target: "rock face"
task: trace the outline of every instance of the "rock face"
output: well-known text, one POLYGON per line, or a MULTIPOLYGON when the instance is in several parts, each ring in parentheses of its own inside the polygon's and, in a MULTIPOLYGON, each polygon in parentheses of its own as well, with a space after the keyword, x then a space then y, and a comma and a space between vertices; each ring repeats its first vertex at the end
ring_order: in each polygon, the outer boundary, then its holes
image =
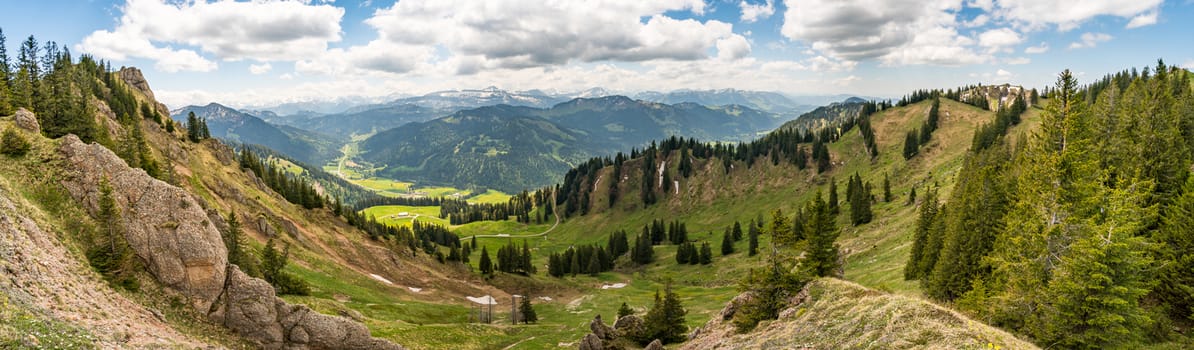
POLYGON ((227 254, 218 226, 225 225, 217 212, 207 213, 190 194, 179 188, 149 177, 143 170, 130 168, 111 151, 98 144, 84 144, 75 136, 69 135, 62 139, 59 149, 69 170, 63 184, 74 198, 93 214, 98 210, 99 186, 102 179, 107 178, 113 190, 113 197, 120 208, 123 227, 129 244, 158 282, 189 297, 193 307, 209 314, 211 321, 224 325, 264 349, 375 349, 390 350, 403 348, 387 341, 373 338, 363 325, 344 318, 319 314, 302 305, 291 305, 276 297, 273 287, 263 280, 245 275, 237 266, 227 264, 227 254))
POLYGON ((644 350, 664 350, 664 348, 660 340, 656 339, 657 340, 654 340, 645 347, 644 350))
MULTIPOLYGON (((23 204, 19 194, 10 188, 11 184, 0 175, 0 306, 0 313, 23 309, 32 310, 36 318, 61 321, 86 330, 93 335, 88 341, 99 349, 139 349, 144 348, 167 349, 202 349, 210 346, 178 332, 160 320, 155 311, 127 299, 122 295, 106 287, 107 283, 98 277, 85 262, 78 259, 61 242, 58 235, 47 227, 43 228, 34 218, 46 214, 28 204, 23 204)), ((39 348, 37 343, 11 343, 5 338, 0 348, 19 347, 39 348)), ((12 334, 0 334, 0 339, 12 334)), ((27 339, 36 340, 31 333, 27 339)))
POLYGON ((367 328, 346 318, 320 314, 311 310, 307 306, 289 304, 275 296, 273 288, 265 281, 248 276, 233 264, 229 269, 228 284, 224 294, 216 304, 210 318, 254 342, 263 349, 403 349, 402 347, 383 340, 372 338, 367 328))
POLYGON ((31 132, 40 133, 40 125, 34 114, 24 108, 19 108, 14 115, 14 121, 16 126, 31 132))
MULTIPOLYGON (((119 72, 119 77, 127 84, 136 89, 146 96, 149 101, 157 101, 147 81, 140 70, 134 67, 124 67, 119 72)), ((155 107, 159 113, 168 118, 169 114, 169 109, 163 104, 159 103, 155 103, 155 107)))
POLYGON ((191 305, 200 310, 208 310, 224 288, 227 256, 220 233, 197 202, 184 190, 148 176, 143 170, 130 168, 111 151, 98 144, 85 144, 72 134, 63 138, 59 150, 65 159, 68 175, 63 184, 74 198, 94 215, 98 210, 99 184, 105 177, 113 189, 113 196, 121 211, 121 217, 129 245, 158 281, 190 298, 191 305))
POLYGON ((614 330, 608 326, 604 324, 599 314, 590 323, 590 329, 592 333, 603 340, 613 340, 616 336, 614 330))
POLYGON ((579 346, 579 350, 604 350, 604 346, 603 342, 599 337, 595 335, 590 333, 585 336, 581 341, 579 346))
POLYGON ((614 328, 619 336, 634 339, 641 338, 645 330, 644 322, 641 317, 634 315, 628 315, 619 318, 614 324, 614 328))

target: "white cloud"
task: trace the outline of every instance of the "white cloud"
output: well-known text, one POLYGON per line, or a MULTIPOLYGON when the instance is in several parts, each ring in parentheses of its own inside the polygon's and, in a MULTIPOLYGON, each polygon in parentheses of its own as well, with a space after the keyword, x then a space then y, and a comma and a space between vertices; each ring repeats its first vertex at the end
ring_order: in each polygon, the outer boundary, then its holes
POLYGON ((751 23, 761 19, 765 19, 774 14, 774 0, 766 0, 766 2, 761 4, 751 4, 744 0, 739 3, 741 10, 741 21, 745 23, 751 23))
POLYGON ((1126 26, 1126 28, 1132 29, 1155 24, 1157 23, 1158 11, 1152 11, 1132 18, 1126 26))
POLYGON ((733 36, 728 38, 717 40, 716 45, 719 59, 726 60, 733 60, 747 57, 751 51, 751 47, 747 39, 741 36, 733 36))
POLYGON ((845 1, 835 0, 815 0, 811 1, 788 1, 781 33, 787 38, 807 43, 815 50, 839 59, 854 61, 877 59, 887 65, 912 65, 919 64, 956 65, 986 62, 989 58, 972 51, 974 40, 958 33, 955 11, 960 10, 960 2, 951 0, 917 1, 910 0, 888 1, 858 0, 845 1))
POLYGON ((1186 61, 1182 66, 1184 68, 1190 70, 1194 70, 1194 59, 1186 61))
POLYGON ((997 52, 1005 50, 1011 51, 1009 46, 1014 46, 1021 43, 1023 39, 1017 32, 1009 28, 1000 28, 986 31, 979 35, 979 45, 988 48, 989 52, 997 52))
POLYGON ((1127 26, 1131 28, 1156 23, 1156 15, 1163 0, 1086 0, 1080 1, 1058 0, 1001 0, 992 6, 990 11, 994 11, 998 18, 1017 23, 1027 28, 1038 29, 1051 25, 1056 25, 1059 30, 1066 31, 1074 29, 1087 21, 1099 16, 1109 16, 1132 19, 1127 26))
POLYGON ((1045 42, 1041 42, 1039 45, 1035 46, 1028 47, 1023 51, 1027 54, 1039 54, 1047 52, 1050 48, 1049 44, 1045 42))
POLYGON ((208 71, 216 69, 215 63, 200 56, 193 48, 223 60, 294 60, 320 54, 326 49, 328 43, 340 40, 340 20, 345 10, 329 5, 314 5, 291 1, 264 1, 244 2, 222 1, 209 3, 205 0, 177 3, 165 3, 159 0, 129 0, 121 9, 122 15, 115 29, 92 32, 75 49, 108 59, 123 60, 129 57, 137 57, 155 60, 158 68, 167 71, 189 70, 208 71))
POLYGON ((700 0, 677 0, 655 1, 619 0, 585 2, 571 1, 546 2, 530 0, 504 0, 482 1, 460 0, 406 0, 395 3, 392 7, 378 10, 365 22, 378 31, 378 39, 368 45, 413 49, 413 53, 402 51, 378 53, 373 70, 400 73, 412 67, 411 62, 425 62, 426 54, 445 51, 451 56, 460 58, 446 60, 470 64, 477 67, 457 67, 457 71, 474 71, 478 68, 524 68, 561 65, 573 62, 675 60, 694 60, 708 58, 710 49, 723 48, 731 52, 717 52, 718 57, 737 57, 742 54, 744 37, 733 32, 731 24, 714 20, 676 19, 663 14, 670 11, 690 11, 699 15, 704 13, 704 2, 700 0))
POLYGON ((1088 32, 1082 34, 1080 38, 1080 42, 1074 42, 1069 45, 1069 49, 1095 48, 1100 42, 1105 42, 1110 40, 1114 37, 1104 33, 1094 33, 1088 32))
POLYGON ((249 70, 251 74, 258 75, 264 74, 269 72, 272 68, 271 63, 266 63, 262 64, 253 64, 249 66, 249 70))
POLYGON ((971 20, 963 22, 962 26, 969 28, 980 27, 986 25, 990 21, 990 17, 986 14, 980 14, 971 20))

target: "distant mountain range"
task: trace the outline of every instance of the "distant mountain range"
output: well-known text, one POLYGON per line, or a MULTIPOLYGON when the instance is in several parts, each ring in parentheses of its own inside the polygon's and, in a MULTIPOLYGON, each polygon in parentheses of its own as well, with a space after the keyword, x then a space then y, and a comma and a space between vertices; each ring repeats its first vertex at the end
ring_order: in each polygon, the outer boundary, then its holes
POLYGON ((522 106, 500 105, 460 111, 446 117, 424 122, 415 122, 376 134, 361 143, 362 158, 370 163, 387 165, 381 175, 392 178, 465 186, 491 187, 505 191, 515 191, 557 182, 567 169, 593 156, 611 154, 672 136, 696 137, 704 141, 732 141, 753 139, 759 133, 771 130, 782 121, 773 114, 738 105, 709 107, 693 103, 666 104, 634 100, 624 96, 608 96, 594 99, 577 98, 547 109, 522 106))
POLYGON ((798 118, 786 122, 778 128, 781 129, 798 129, 803 130, 816 129, 842 119, 857 116, 862 109, 863 104, 869 101, 856 97, 851 97, 839 102, 835 102, 815 109, 809 112, 803 114, 798 118))
POLYGON ((289 126, 271 124, 260 118, 216 103, 212 103, 205 106, 187 106, 170 112, 172 119, 185 123, 189 113, 194 112, 197 117, 206 119, 211 136, 236 142, 262 145, 309 164, 322 164, 339 156, 339 148, 344 143, 333 137, 289 126))

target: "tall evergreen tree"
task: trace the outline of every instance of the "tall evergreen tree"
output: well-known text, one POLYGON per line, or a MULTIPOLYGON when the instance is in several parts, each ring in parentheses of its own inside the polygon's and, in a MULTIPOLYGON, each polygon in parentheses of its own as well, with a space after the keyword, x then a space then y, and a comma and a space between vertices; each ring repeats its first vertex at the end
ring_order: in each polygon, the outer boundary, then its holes
POLYGON ((884 174, 883 188, 884 192, 883 197, 884 202, 891 202, 894 198, 894 197, 891 191, 891 187, 889 177, 887 173, 884 174))
POLYGON ((1194 236, 1189 234, 1194 231, 1194 175, 1188 177, 1182 193, 1175 203, 1167 208, 1161 227, 1154 234, 1154 239, 1160 244, 1158 258, 1163 263, 1159 269, 1157 278, 1158 284, 1153 293, 1164 303, 1171 317, 1177 319, 1194 319, 1194 236))
POLYGON ((808 206, 809 218, 805 226, 805 236, 808 242, 803 268, 811 276, 832 276, 837 274, 838 264, 838 248, 835 242, 838 234, 833 216, 829 211, 828 206, 822 199, 820 191, 808 206))
POLYGON ((482 274, 486 276, 493 276, 494 268, 488 252, 487 247, 483 246, 481 252, 479 263, 479 269, 482 274))
POLYGON ((748 232, 749 232, 748 237, 748 256, 755 256, 758 251, 758 240, 759 230, 757 226, 753 224, 750 224, 748 232))
POLYGON ((919 209, 915 227, 913 232, 913 244, 911 248, 910 256, 906 264, 904 271, 904 276, 906 280, 912 280, 924 277, 920 267, 925 256, 932 224, 938 215, 939 205, 936 198, 936 191, 931 189, 926 194, 919 209))
POLYGON ((644 318, 644 325, 647 336, 639 342, 644 344, 658 338, 664 344, 681 342, 686 340, 687 327, 685 323, 685 316, 687 312, 683 307, 678 296, 674 291, 670 282, 665 285, 664 297, 660 298, 658 291, 656 293, 654 306, 649 310, 644 318))
POLYGON ((533 306, 530 301, 531 297, 528 295, 523 295, 520 302, 519 311, 521 314, 521 319, 524 324, 536 323, 538 320, 537 314, 535 311, 533 306))
POLYGON ((835 216, 839 213, 839 202, 837 192, 837 188, 836 181, 833 177, 830 180, 827 209, 829 214, 835 216))
POLYGON ((720 248, 721 254, 724 256, 734 253, 734 243, 733 236, 731 232, 727 230, 723 237, 720 248))

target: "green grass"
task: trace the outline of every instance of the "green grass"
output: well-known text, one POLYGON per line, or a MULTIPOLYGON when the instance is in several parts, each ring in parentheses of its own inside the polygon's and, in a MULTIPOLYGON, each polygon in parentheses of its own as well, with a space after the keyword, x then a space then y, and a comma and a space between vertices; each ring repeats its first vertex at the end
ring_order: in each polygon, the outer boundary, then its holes
POLYGON ((449 221, 439 218, 440 211, 440 207, 436 206, 407 206, 389 205, 387 206, 376 206, 367 208, 363 211, 365 215, 372 215, 376 217, 379 222, 389 225, 396 225, 409 226, 417 214, 417 220, 426 223, 432 223, 447 226, 449 221), (409 215, 401 217, 396 215, 406 212, 409 215))
POLYGON ((32 306, 16 303, 10 300, 8 295, 0 290, 0 348, 7 349, 27 348, 50 349, 95 349, 99 339, 88 331, 62 321, 54 319, 40 312, 34 311, 32 306))
POLYGON ((510 200, 511 195, 492 189, 490 189, 484 193, 478 194, 468 198, 467 201, 471 203, 484 203, 495 204, 506 203, 510 200))

